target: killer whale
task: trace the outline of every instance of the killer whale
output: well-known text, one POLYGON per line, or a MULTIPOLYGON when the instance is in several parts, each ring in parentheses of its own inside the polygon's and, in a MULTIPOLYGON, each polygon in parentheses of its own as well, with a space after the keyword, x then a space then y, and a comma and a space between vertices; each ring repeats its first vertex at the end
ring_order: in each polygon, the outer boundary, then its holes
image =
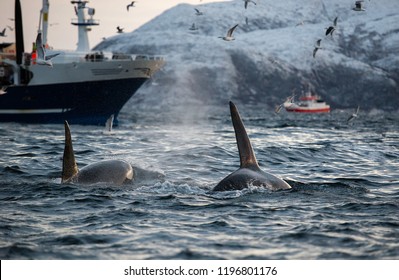
POLYGON ((250 185, 255 186, 259 186, 267 188, 271 190, 282 190, 292 188, 289 184, 282 179, 272 174, 262 171, 259 166, 257 161, 249 138, 237 108, 230 100, 230 111, 238 148, 240 159, 240 168, 223 179, 215 186, 213 190, 216 191, 241 190, 246 188, 250 185))
POLYGON ((133 180, 133 169, 131 165, 125 161, 121 160, 105 160, 90 164, 84 167, 79 171, 75 158, 69 124, 66 120, 64 123, 65 129, 65 145, 63 157, 63 163, 61 183, 91 184, 104 183, 109 183, 115 185, 120 185, 127 181, 133 180))

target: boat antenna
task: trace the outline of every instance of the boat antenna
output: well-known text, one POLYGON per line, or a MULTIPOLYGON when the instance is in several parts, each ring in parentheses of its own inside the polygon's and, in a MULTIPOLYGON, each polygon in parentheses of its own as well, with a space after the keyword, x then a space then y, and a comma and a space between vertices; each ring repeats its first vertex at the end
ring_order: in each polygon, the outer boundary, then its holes
POLYGON ((15 29, 16 49, 16 59, 17 65, 21 65, 22 63, 22 58, 24 51, 23 29, 22 16, 21 5, 19 0, 15 0, 15 29))

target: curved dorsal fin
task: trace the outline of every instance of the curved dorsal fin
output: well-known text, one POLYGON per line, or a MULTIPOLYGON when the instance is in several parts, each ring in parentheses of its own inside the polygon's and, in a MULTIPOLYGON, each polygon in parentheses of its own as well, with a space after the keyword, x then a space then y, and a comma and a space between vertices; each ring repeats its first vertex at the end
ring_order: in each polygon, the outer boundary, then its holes
POLYGON ((244 168, 253 167, 259 168, 257 161, 245 128, 238 111, 234 103, 230 101, 230 111, 234 129, 235 130, 236 140, 239 152, 240 158, 240 168, 244 168))
POLYGON ((63 157, 62 183, 63 183, 67 182, 78 173, 78 168, 75 159, 72 143, 71 135, 69 125, 67 121, 64 122, 65 130, 65 145, 63 157))

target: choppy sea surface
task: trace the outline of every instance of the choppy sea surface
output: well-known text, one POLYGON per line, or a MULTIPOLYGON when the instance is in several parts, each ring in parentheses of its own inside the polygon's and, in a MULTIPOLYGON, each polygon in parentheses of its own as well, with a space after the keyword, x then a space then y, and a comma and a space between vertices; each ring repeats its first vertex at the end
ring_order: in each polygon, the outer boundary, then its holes
POLYGON ((257 108, 238 106, 261 168, 285 179, 293 186, 292 190, 275 192, 260 188, 250 187, 244 191, 213 192, 212 188, 223 178, 239 167, 239 158, 227 103, 225 108, 220 108, 198 118, 185 119, 150 111, 131 112, 125 109, 120 116, 121 125, 110 134, 103 133, 103 127, 71 125, 72 134, 77 161, 80 167, 104 159, 116 158, 125 159, 133 165, 137 176, 135 181, 121 187, 109 185, 82 186, 70 184, 62 185, 60 179, 64 138, 64 125, 26 125, 11 123, 0 123, 0 259, 399 259, 399 114, 379 111, 360 112, 360 117, 349 123, 345 122, 353 110, 336 111, 324 115, 278 114, 257 108))

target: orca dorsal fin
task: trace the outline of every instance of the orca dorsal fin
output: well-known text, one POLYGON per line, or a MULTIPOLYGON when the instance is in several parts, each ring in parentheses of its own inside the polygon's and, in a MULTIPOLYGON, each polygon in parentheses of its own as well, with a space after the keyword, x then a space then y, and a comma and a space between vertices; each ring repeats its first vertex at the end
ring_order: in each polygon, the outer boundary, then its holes
POLYGON ((230 101, 230 111, 234 129, 235 130, 236 140, 239 152, 240 158, 240 168, 247 168, 251 167, 259 168, 252 146, 249 138, 248 137, 247 133, 237 108, 236 107, 233 102, 230 101))
POLYGON ((75 176, 78 172, 78 168, 75 159, 72 143, 71 135, 69 125, 67 121, 64 122, 65 130, 65 145, 63 157, 63 162, 62 179, 61 183, 66 183, 75 176))

